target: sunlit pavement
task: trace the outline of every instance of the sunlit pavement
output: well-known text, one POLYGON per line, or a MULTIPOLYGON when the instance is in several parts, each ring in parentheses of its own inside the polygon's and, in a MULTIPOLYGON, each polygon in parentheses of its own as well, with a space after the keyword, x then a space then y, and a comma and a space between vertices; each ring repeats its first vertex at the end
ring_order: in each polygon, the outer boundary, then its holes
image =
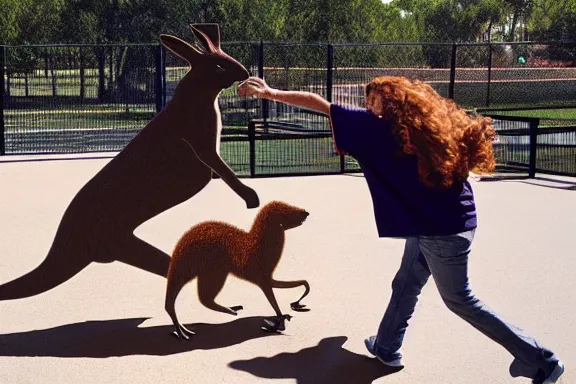
MULTIPOLYGON (((396 383, 423 384, 446 383, 530 383, 525 379, 512 379, 507 372, 512 356, 445 308, 431 279, 423 291, 404 343, 404 369, 394 374, 370 357, 364 347, 363 339, 375 333, 391 292, 391 282, 402 258, 403 240, 377 238, 368 189, 361 174, 294 178, 242 179, 259 193, 262 204, 278 199, 307 209, 311 214, 304 225, 288 232, 284 253, 274 277, 281 280, 308 279, 312 290, 304 302, 312 311, 303 313, 291 311, 289 304, 300 296, 303 289, 274 290, 282 310, 294 316, 283 335, 261 332, 262 317, 274 314, 260 289, 230 276, 216 301, 224 306, 244 305, 238 317, 210 311, 199 304, 194 283, 187 286, 177 300, 178 317, 198 334, 189 342, 182 342, 171 336, 172 324, 164 309, 165 280, 121 263, 93 264, 69 281, 41 295, 21 300, 0 302, 0 384, 131 383, 354 383, 396 383)), ((576 250, 576 190, 565 182, 540 180, 474 182, 480 223, 470 261, 471 285, 477 296, 507 320, 519 326, 558 353, 568 367, 562 383, 576 383, 572 368, 576 363, 576 250)), ((46 256, 63 211, 80 187, 106 163, 108 159, 0 163, 0 282, 10 281, 36 267, 46 256)), ((137 236, 169 253, 186 228, 203 220, 223 220, 248 230, 258 210, 246 210, 244 203, 220 180, 215 180, 197 196, 142 225, 136 232, 137 236)))

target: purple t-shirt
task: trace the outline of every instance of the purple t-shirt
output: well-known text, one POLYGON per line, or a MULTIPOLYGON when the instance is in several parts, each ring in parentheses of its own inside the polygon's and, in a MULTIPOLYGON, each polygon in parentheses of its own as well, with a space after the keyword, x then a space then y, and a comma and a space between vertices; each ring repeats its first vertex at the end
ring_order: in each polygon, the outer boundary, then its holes
POLYGON ((428 188, 419 179, 416 156, 410 155, 398 156, 399 145, 392 133, 389 122, 378 117, 366 109, 344 107, 333 103, 330 108, 330 118, 336 150, 340 153, 349 155, 357 160, 363 172, 371 194, 375 218, 379 237, 437 236, 454 234, 477 228, 477 219, 473 192, 470 184, 466 181, 462 183, 454 183, 450 189, 440 191, 428 188))

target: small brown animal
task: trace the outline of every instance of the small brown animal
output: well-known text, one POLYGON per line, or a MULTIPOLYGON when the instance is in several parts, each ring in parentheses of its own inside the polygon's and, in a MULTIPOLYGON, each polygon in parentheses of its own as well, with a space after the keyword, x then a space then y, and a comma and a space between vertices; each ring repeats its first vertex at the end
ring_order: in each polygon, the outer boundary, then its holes
POLYGON ((264 330, 276 332, 285 330, 284 319, 290 320, 291 316, 282 314, 273 292, 273 288, 293 288, 304 285, 305 291, 299 300, 291 304, 292 310, 305 311, 304 306, 299 303, 311 291, 308 282, 304 280, 292 281, 278 281, 273 279, 272 275, 278 264, 283 251, 285 240, 285 231, 300 226, 310 214, 305 210, 282 202, 274 201, 264 206, 257 215, 249 232, 223 222, 210 221, 201 223, 189 229, 176 244, 168 271, 165 308, 172 320, 175 327, 174 335, 181 339, 186 339, 195 334, 179 323, 175 309, 175 301, 182 288, 196 277, 198 278, 198 294, 200 302, 206 307, 215 311, 236 315, 242 306, 225 307, 215 303, 215 298, 223 287, 229 273, 260 287, 276 313, 276 317, 267 318, 268 327, 263 327, 264 330))

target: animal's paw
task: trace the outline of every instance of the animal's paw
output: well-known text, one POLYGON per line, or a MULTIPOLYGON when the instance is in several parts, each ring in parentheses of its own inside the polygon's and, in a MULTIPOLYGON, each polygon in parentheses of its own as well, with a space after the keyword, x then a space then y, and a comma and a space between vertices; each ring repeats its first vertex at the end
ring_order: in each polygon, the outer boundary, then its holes
POLYGON ((243 196, 244 201, 245 200, 247 208, 251 209, 259 207, 260 203, 259 197, 257 193, 251 188, 246 186, 246 190, 243 196))
POLYGON ((295 302, 290 304, 291 308, 295 311, 300 312, 306 312, 311 310, 305 306, 307 305, 303 305, 297 302, 295 302))
POLYGON ((175 337, 180 340, 180 341, 185 340, 189 341, 191 336, 195 336, 195 332, 192 331, 181 325, 180 324, 179 329, 174 330, 171 334, 175 337))
POLYGON ((236 306, 230 307, 228 309, 228 313, 232 315, 237 316, 239 311, 243 309, 243 306, 238 305, 240 306, 236 306))
POLYGON ((284 320, 290 321, 292 318, 292 316, 288 314, 283 314, 285 315, 265 318, 265 325, 261 327, 263 331, 276 333, 284 331, 286 329, 284 320))
POLYGON ((180 325, 180 328, 185 335, 190 336, 194 336, 195 334, 196 333, 188 329, 182 325, 180 325))
POLYGON ((190 339, 191 338, 187 335, 183 333, 180 334, 176 331, 174 331, 170 334, 172 335, 181 341, 185 340, 189 341, 190 339))

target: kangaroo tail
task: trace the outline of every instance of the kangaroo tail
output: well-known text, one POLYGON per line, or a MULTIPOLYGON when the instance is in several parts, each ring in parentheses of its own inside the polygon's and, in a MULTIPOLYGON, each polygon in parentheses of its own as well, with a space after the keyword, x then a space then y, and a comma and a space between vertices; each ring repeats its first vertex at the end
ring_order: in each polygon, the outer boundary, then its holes
POLYGON ((37 295, 48 291, 65 282, 77 274, 91 262, 82 258, 82 255, 77 255, 57 253, 52 249, 45 260, 33 270, 24 275, 4 284, 0 285, 0 301, 25 298, 37 295))

